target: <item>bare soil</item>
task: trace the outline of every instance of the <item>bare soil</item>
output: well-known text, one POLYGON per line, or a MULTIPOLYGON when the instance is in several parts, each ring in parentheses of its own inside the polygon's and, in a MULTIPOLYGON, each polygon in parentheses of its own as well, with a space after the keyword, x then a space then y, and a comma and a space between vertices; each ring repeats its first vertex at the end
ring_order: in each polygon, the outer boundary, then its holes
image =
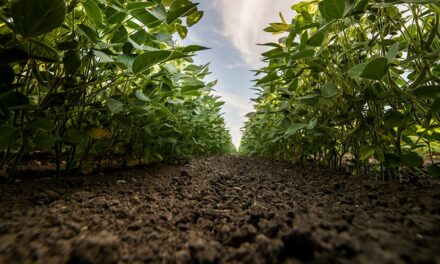
POLYGON ((313 168, 298 168, 288 163, 233 155, 195 159, 187 165, 162 165, 147 169, 142 169, 83 177, 28 179, 12 184, 0 184, 0 263, 297 263, 440 263, 440 183, 426 179, 406 183, 383 181, 337 174, 313 168))

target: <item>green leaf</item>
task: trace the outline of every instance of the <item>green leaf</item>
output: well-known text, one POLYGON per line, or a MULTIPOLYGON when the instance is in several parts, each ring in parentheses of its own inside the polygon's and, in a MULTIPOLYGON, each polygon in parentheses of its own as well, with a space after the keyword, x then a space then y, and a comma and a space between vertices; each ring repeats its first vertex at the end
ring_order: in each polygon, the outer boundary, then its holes
POLYGON ((388 153, 386 154, 385 155, 385 166, 393 168, 398 167, 400 163, 400 157, 397 155, 393 153, 388 153))
POLYGON ((72 75, 76 74, 79 69, 81 65, 81 60, 80 55, 78 50, 70 50, 66 52, 64 57, 63 58, 64 69, 66 74, 72 75))
POLYGON ((168 137, 166 139, 165 137, 162 141, 166 143, 175 144, 178 142, 177 139, 168 137))
POLYGON ((440 112, 440 99, 436 99, 432 104, 430 108, 431 111, 434 112, 440 112))
POLYGON ((163 115, 171 119, 176 120, 177 120, 177 118, 169 109, 158 102, 153 102, 152 105, 158 109, 163 115))
POLYGON ((290 57, 291 61, 295 61, 295 60, 307 58, 314 57, 315 53, 315 50, 313 49, 307 49, 309 50, 302 51, 295 53, 290 57))
POLYGON ((202 47, 204 46, 194 45, 190 45, 188 46, 183 49, 183 53, 197 52, 198 51, 208 50, 210 48, 202 47))
POLYGON ((181 38, 181 39, 185 39, 187 35, 188 31, 187 27, 183 26, 179 24, 176 24, 176 30, 181 38))
POLYGON ((150 100, 145 94, 144 95, 142 91, 138 90, 135 93, 136 98, 142 101, 146 102, 150 102, 150 100))
POLYGON ((119 25, 115 31, 114 32, 112 37, 110 41, 112 43, 126 43, 128 40, 128 32, 126 28, 122 25, 119 25))
POLYGON ((106 63, 110 63, 114 62, 113 58, 110 57, 110 56, 103 52, 95 50, 93 50, 94 55, 98 57, 100 61, 101 62, 106 63))
POLYGON ((136 55, 126 54, 121 54, 123 55, 119 55, 116 57, 116 61, 121 68, 125 70, 126 69, 128 69, 130 71, 132 71, 132 67, 135 59, 136 59, 137 56, 136 55))
POLYGON ((174 10, 170 10, 167 15, 166 19, 166 23, 171 24, 181 17, 187 15, 193 11, 194 13, 196 6, 197 8, 198 3, 192 3, 179 8, 178 8, 174 10))
POLYGON ((387 58, 389 63, 391 63, 395 58, 396 57, 399 50, 399 46, 400 44, 401 43, 397 42, 393 44, 386 55, 386 59, 387 58))
POLYGON ((54 145, 57 140, 57 137, 54 135, 50 135, 44 132, 39 132, 32 140, 36 147, 40 148, 45 147, 50 147, 54 145))
POLYGON ((414 90, 413 89, 413 93, 416 97, 423 98, 440 98, 440 86, 430 85, 432 86, 425 86, 419 87, 414 90))
POLYGON ((127 16, 127 13, 125 13, 125 10, 111 6, 107 6, 106 11, 106 19, 109 24, 121 24, 127 16))
POLYGON ((386 127, 390 128, 394 128, 396 127, 401 128, 405 126, 406 125, 405 118, 405 117, 401 112, 397 111, 391 111, 387 113, 384 122, 386 127))
POLYGON ((4 149, 14 145, 20 137, 20 134, 18 129, 17 128, 7 127, 0 127, 0 149, 4 149))
POLYGON ((112 98, 108 98, 107 101, 107 106, 108 106, 110 111, 114 114, 117 114, 123 111, 123 106, 125 106, 121 102, 117 100, 112 98))
POLYGON ((201 92, 198 90, 193 90, 191 91, 187 91, 182 93, 182 96, 186 97, 197 96, 197 97, 201 95, 201 92))
POLYGON ((323 13, 322 16, 329 21, 343 18, 345 9, 345 0, 324 0, 322 6, 323 4, 322 9, 323 13))
POLYGON ((134 17, 146 26, 149 27, 155 27, 161 24, 163 22, 155 16, 149 12, 144 8, 140 8, 131 11, 131 15, 134 17))
POLYGON ((159 50, 161 51, 152 51, 146 52, 136 57, 136 59, 134 60, 132 69, 135 74, 138 74, 159 63, 165 61, 171 57, 172 53, 171 51, 159 50))
POLYGON ((363 64, 359 64, 349 69, 347 73, 349 77, 359 77, 362 73, 366 67, 367 64, 365 63, 361 63, 363 64))
POLYGON ((278 76, 276 72, 272 72, 274 73, 271 73, 267 75, 261 79, 258 80, 256 84, 258 85, 274 81, 274 80, 278 79, 278 76))
POLYGON ((103 23, 102 14, 101 10, 96 2, 92 0, 85 0, 82 4, 87 14, 88 18, 89 18, 93 21, 96 26, 100 28, 103 27, 103 23))
POLYGON ((98 34, 95 29, 92 28, 88 26, 83 24, 79 24, 76 29, 76 32, 80 35, 84 36, 88 38, 94 42, 97 42, 99 37, 98 34))
POLYGON ((318 47, 321 46, 325 38, 325 35, 323 31, 317 31, 308 39, 307 44, 307 45, 312 46, 318 47))
POLYGON ((431 176, 435 178, 440 178, 440 166, 436 164, 433 164, 428 167, 428 171, 431 176))
POLYGON ((10 7, 10 14, 13 19, 16 31, 26 38, 41 35, 49 32, 61 26, 65 20, 66 14, 66 5, 64 0, 13 0, 10 7))
POLYGON ((315 128, 317 124, 317 120, 318 122, 317 118, 313 118, 305 128, 310 130, 315 128))
POLYGON ((286 131, 285 134, 286 136, 290 136, 295 134, 300 130, 306 127, 308 125, 305 123, 292 123, 286 131))
POLYGON ((375 148, 369 145, 366 145, 362 147, 359 152, 359 157, 362 161, 366 160, 375 154, 375 148))
POLYGON ((73 50, 77 49, 78 45, 78 41, 74 40, 75 41, 66 41, 59 43, 57 43, 57 46, 58 50, 62 51, 69 50, 73 50))
POLYGON ((132 3, 127 3, 127 7, 126 5, 127 10, 139 9, 144 8, 148 8, 153 6, 157 4, 153 2, 134 2, 132 3))
POLYGON ((401 158, 401 163, 403 166, 412 167, 419 167, 423 166, 424 162, 423 157, 420 156, 420 155, 415 152, 410 152, 406 154, 404 154, 401 158))
POLYGON ((377 146, 374 149, 374 156, 378 161, 382 163, 385 162, 385 154, 381 147, 377 146))
POLYGON ((59 56, 58 52, 57 50, 46 43, 35 38, 30 38, 29 41, 34 45, 30 46, 32 47, 29 51, 29 53, 30 57, 39 60, 47 62, 58 62, 59 56))
POLYGON ((191 27, 199 22, 202 18, 204 14, 204 12, 202 11, 198 11, 188 16, 186 22, 188 27, 191 27))
POLYGON ((361 77, 374 80, 380 80, 386 75, 388 68, 388 59, 384 57, 380 57, 374 59, 367 63, 364 70, 362 72, 361 77))
POLYGON ((338 90, 336 84, 332 83, 326 83, 321 89, 321 93, 323 98, 330 98, 338 94, 338 90))

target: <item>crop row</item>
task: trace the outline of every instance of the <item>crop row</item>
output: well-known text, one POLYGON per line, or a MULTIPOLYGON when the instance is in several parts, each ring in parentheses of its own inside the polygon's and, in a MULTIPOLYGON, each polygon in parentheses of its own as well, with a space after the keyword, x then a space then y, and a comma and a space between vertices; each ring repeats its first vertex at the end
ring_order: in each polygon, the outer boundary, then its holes
POLYGON ((281 22, 272 24, 264 30, 274 34, 283 33, 278 43, 266 43, 271 49, 263 54, 266 65, 256 72, 259 77, 256 81, 258 96, 255 100, 255 112, 249 114, 245 127, 241 150, 249 154, 255 154, 295 160, 304 165, 310 163, 336 169, 342 168, 353 174, 363 173, 383 176, 400 174, 398 169, 408 167, 416 173, 426 173, 425 168, 434 176, 440 176, 440 168, 437 157, 440 150, 439 114, 440 110, 440 3, 435 0, 402 0, 390 1, 368 0, 324 0, 303 2, 292 7, 297 13, 290 24, 281 16, 281 22))
POLYGON ((132 0, 14 0, 0 2, 0 171, 2 175, 13 176, 25 155, 50 150, 52 154, 47 162, 53 162, 57 174, 70 171, 97 170, 105 160, 111 164, 113 159, 119 158, 124 165, 137 161, 141 163, 231 151, 232 143, 221 113, 222 102, 211 91, 216 82, 207 83, 202 80, 209 72, 208 65, 195 65, 191 58, 196 52, 206 49, 200 46, 182 47, 173 40, 177 35, 184 39, 189 28, 198 22, 204 14, 190 0, 157 0, 144 2, 132 0))

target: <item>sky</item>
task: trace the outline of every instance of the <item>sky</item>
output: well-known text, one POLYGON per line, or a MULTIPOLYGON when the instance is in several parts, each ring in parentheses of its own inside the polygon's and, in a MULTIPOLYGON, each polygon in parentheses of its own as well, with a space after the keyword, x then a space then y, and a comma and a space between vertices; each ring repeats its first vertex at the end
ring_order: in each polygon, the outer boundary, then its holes
POLYGON ((205 12, 201 21, 189 29, 188 35, 182 43, 186 45, 194 44, 209 47, 210 50, 199 52, 194 59, 196 64, 204 64, 210 62, 210 69, 212 73, 206 80, 208 81, 217 80, 219 84, 214 88, 216 94, 220 95, 225 103, 223 110, 227 126, 230 130, 234 145, 238 147, 241 139, 241 132, 246 114, 253 111, 251 98, 255 97, 252 80, 256 78, 251 70, 255 70, 265 65, 260 61, 261 55, 269 47, 257 46, 258 43, 277 42, 281 35, 273 35, 262 30, 272 22, 280 22, 279 11, 289 22, 295 13, 290 8, 299 0, 199 0, 199 9, 205 12))

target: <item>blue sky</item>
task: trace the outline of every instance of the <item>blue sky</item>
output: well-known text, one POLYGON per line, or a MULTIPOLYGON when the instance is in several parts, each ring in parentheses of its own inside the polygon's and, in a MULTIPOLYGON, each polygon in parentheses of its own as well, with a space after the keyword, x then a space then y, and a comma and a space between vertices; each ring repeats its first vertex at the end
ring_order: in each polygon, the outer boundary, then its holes
POLYGON ((211 63, 210 68, 212 73, 207 80, 218 80, 218 84, 215 88, 217 94, 226 102, 223 108, 224 115, 227 125, 231 132, 234 144, 238 147, 241 136, 240 129, 243 125, 247 113, 252 111, 252 105, 250 98, 254 97, 253 84, 251 80, 255 79, 254 73, 250 71, 259 68, 264 65, 260 62, 260 54, 267 49, 262 46, 257 46, 256 43, 276 42, 281 35, 274 36, 262 31, 269 23, 281 21, 278 15, 281 11, 286 19, 290 20, 294 12, 290 8, 297 0, 201 0, 198 8, 205 12, 203 19, 197 24, 189 29, 188 37, 182 43, 187 44, 196 44, 211 48, 210 50, 201 52, 195 57, 195 63, 200 64, 211 63))

